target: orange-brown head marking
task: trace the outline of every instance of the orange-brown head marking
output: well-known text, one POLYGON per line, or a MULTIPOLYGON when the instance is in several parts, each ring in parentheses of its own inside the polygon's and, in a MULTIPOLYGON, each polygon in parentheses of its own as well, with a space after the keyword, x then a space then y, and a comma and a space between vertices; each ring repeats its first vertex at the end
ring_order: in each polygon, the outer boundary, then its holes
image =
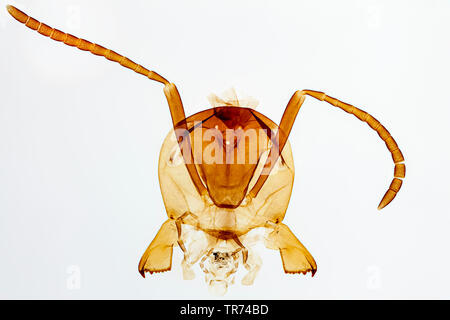
MULTIPOLYGON (((192 116, 187 119, 188 127, 194 161, 200 176, 208 191, 210 197, 216 206, 224 208, 235 208, 239 206, 247 194, 248 187, 260 159, 261 154, 269 148, 270 142, 270 137, 274 136, 267 123, 258 116, 256 111, 247 108, 232 106, 222 106, 203 111, 192 116)), ((183 153, 189 150, 182 150, 183 153)))

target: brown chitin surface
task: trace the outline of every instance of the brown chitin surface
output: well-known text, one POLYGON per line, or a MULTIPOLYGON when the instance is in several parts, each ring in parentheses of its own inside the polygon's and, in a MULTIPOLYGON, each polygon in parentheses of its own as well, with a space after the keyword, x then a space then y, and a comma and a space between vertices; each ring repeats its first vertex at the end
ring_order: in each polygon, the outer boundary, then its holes
POLYGON ((254 114, 252 110, 247 108, 223 106, 203 111, 188 118, 192 150, 196 167, 212 200, 217 206, 225 208, 237 208, 247 194, 248 186, 253 176, 262 152, 267 149, 272 129, 254 114))

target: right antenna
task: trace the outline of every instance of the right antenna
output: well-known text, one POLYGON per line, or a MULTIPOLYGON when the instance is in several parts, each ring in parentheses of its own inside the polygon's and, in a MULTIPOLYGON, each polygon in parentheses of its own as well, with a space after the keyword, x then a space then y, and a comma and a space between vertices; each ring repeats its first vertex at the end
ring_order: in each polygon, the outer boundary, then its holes
POLYGON ((297 115, 304 100, 306 95, 310 96, 321 101, 325 101, 332 105, 341 109, 348 113, 352 114, 360 120, 367 123, 371 128, 377 132, 380 137, 385 143, 392 156, 395 166, 394 173, 394 177, 387 191, 378 205, 378 209, 380 210, 389 204, 396 196, 402 185, 402 180, 405 176, 406 170, 402 153, 394 139, 389 132, 381 123, 368 113, 351 105, 329 96, 322 92, 310 90, 304 90, 300 91, 296 91, 289 101, 281 120, 275 141, 278 141, 278 145, 274 144, 271 149, 265 167, 266 170, 270 170, 265 175, 261 175, 250 192, 251 196, 255 197, 267 179, 271 169, 275 164, 278 157, 281 153, 287 140, 297 115))

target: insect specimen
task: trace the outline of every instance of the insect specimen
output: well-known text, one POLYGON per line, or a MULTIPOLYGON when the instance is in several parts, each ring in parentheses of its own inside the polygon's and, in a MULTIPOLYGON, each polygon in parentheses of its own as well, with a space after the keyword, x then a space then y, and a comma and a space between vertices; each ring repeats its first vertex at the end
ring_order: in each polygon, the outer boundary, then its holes
POLYGON ((404 158, 397 144, 386 128, 367 112, 317 91, 309 90, 296 91, 290 100, 278 125, 264 115, 254 110, 255 104, 252 100, 240 100, 235 95, 225 98, 210 96, 211 108, 186 117, 181 99, 176 86, 157 73, 146 68, 117 53, 102 46, 60 31, 38 21, 12 6, 7 6, 7 10, 15 19, 43 35, 77 48, 106 58, 162 84, 171 115, 173 128, 166 137, 161 149, 158 168, 161 191, 168 218, 142 256, 138 267, 140 274, 170 271, 172 263, 173 248, 179 246, 184 254, 182 262, 183 275, 186 280, 194 277, 192 266, 198 262, 204 272, 208 286, 215 293, 224 294, 233 280, 241 262, 248 271, 242 280, 243 284, 252 285, 262 261, 252 248, 258 243, 263 243, 269 249, 279 250, 285 273, 316 273, 317 267, 312 256, 283 221, 291 195, 294 177, 294 163, 288 138, 299 110, 307 95, 343 110, 369 125, 385 143, 392 156, 395 166, 394 177, 378 208, 382 209, 392 201, 400 189, 405 175, 404 158))

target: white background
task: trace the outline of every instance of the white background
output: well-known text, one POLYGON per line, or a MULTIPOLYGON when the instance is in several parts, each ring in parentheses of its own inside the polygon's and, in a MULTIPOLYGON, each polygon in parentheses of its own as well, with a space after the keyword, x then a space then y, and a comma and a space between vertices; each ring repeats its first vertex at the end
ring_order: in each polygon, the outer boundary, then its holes
MULTIPOLYGON (((407 176, 399 196, 380 213, 376 208, 393 176, 393 164, 389 153, 375 132, 355 118, 327 104, 307 98, 290 136, 296 167, 296 178, 291 201, 285 221, 318 261, 317 276, 284 275, 277 251, 261 250, 264 266, 252 287, 233 285, 225 298, 282 299, 345 298, 450 298, 449 217, 449 141, 450 100, 448 92, 450 68, 450 1, 184 1, 12 1, 12 3, 44 23, 113 49, 158 72, 178 85, 188 115, 208 108, 207 94, 221 92, 232 86, 260 100, 258 110, 278 123, 289 97, 298 89, 319 90, 368 111, 386 126, 398 143, 406 159, 407 176)), ((211 298, 198 268, 195 281, 182 281, 179 251, 176 247, 172 272, 141 278, 137 271, 138 260, 166 217, 157 179, 157 163, 160 144, 172 125, 161 85, 104 59, 52 41, 24 27, 11 18, 0 2, 0 298, 107 298, 211 298)))

